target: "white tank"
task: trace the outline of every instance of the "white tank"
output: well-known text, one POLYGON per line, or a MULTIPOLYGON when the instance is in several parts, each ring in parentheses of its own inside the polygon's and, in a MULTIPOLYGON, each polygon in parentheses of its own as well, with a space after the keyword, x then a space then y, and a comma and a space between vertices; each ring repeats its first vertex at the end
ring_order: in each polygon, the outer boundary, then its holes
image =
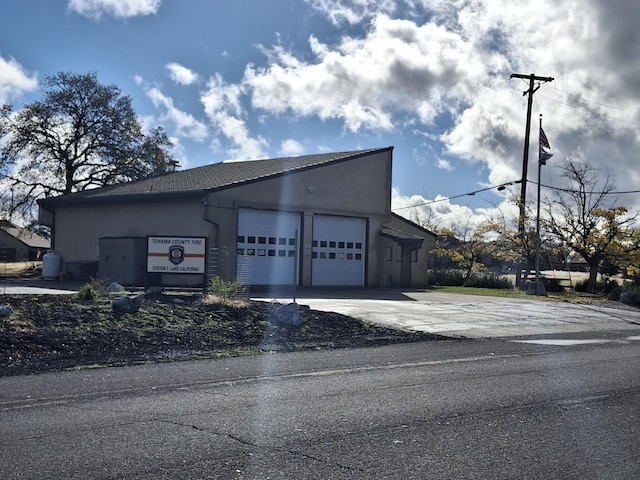
POLYGON ((42 273, 43 279, 48 280, 58 280, 60 273, 61 261, 61 257, 54 251, 50 250, 48 253, 43 256, 42 273))

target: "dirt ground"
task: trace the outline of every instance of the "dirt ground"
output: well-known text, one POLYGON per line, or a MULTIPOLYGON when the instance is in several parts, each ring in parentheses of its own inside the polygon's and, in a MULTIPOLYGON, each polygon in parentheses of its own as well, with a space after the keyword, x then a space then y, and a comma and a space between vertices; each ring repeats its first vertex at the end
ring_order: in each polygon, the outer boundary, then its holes
POLYGON ((425 341, 443 338, 431 334, 401 331, 365 323, 343 315, 310 310, 301 306, 299 311, 302 322, 299 326, 277 325, 271 318, 272 305, 267 302, 250 302, 237 306, 203 302, 198 298, 162 295, 146 296, 140 309, 135 313, 118 314, 113 311, 110 300, 90 301, 80 300, 74 295, 0 295, 0 306, 9 305, 14 310, 11 315, 0 319, 0 376, 18 375, 85 367, 127 365, 144 362, 154 362, 311 349, 330 349, 372 346, 392 343, 425 341))

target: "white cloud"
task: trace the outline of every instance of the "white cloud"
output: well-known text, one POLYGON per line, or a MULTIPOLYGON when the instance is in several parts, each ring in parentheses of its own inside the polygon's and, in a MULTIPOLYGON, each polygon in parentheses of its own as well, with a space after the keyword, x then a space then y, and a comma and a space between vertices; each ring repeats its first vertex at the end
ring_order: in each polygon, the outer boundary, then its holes
POLYGON ((487 208, 473 209, 459 204, 439 195, 432 199, 425 198, 421 195, 404 196, 397 188, 392 188, 392 211, 430 229, 447 228, 460 232, 473 230, 482 224, 492 220, 505 219, 508 223, 517 218, 518 212, 517 206, 508 200, 506 194, 496 205, 487 208))
POLYGON ((437 158, 437 160, 436 164, 437 168, 447 171, 453 171, 454 168, 451 164, 451 162, 445 159, 441 158, 437 158))
POLYGON ((196 73, 189 69, 177 63, 170 63, 164 66, 169 72, 170 78, 176 83, 182 85, 190 85, 199 82, 199 77, 196 73))
MULTIPOLYGON (((242 117, 246 115, 241 102, 242 88, 238 85, 226 84, 220 75, 216 75, 209 80, 206 91, 201 94, 201 101, 204 105, 205 113, 215 129, 231 143, 231 147, 226 150, 230 160, 246 160, 264 158, 268 156, 265 151, 269 144, 262 136, 252 137, 246 124, 242 117)), ((217 150, 222 148, 220 139, 215 139, 213 145, 217 150)))
POLYGON ((166 112, 164 118, 172 122, 175 126, 179 136, 188 138, 192 140, 201 142, 205 140, 208 134, 207 126, 195 118, 190 114, 176 108, 173 103, 173 100, 165 95, 157 87, 147 88, 145 92, 156 108, 163 108, 166 112))
POLYGON ((306 148, 301 143, 293 139, 288 139, 281 142, 281 145, 279 154, 286 157, 291 156, 298 156, 304 154, 306 148))
POLYGON ((36 74, 29 74, 14 58, 5 59, 0 56, 0 105, 10 103, 12 99, 18 98, 25 93, 33 91, 38 88, 38 82, 36 74))
POLYGON ((161 6, 162 0, 69 0, 68 5, 69 9, 81 15, 95 19, 99 19, 104 15, 110 15, 117 18, 125 18, 155 14, 161 6))
POLYGON ((269 50, 270 64, 265 68, 250 66, 245 71, 245 84, 250 88, 253 106, 274 114, 289 112, 299 116, 316 116, 322 119, 341 119, 349 131, 356 132, 362 129, 389 131, 395 127, 394 116, 409 114, 415 116, 423 123, 430 124, 438 113, 449 110, 448 99, 467 95, 475 83, 482 81, 494 63, 490 55, 478 55, 470 43, 457 33, 449 31, 442 26, 430 23, 421 26, 409 21, 378 15, 364 38, 343 37, 338 45, 324 45, 313 36, 309 40, 316 62, 305 62, 279 46, 269 50))
MULTIPOLYGON (((543 84, 534 96, 529 179, 535 166, 538 114, 544 113, 545 129, 552 144, 556 165, 579 149, 590 153, 588 161, 601 166, 612 165, 622 173, 615 178, 619 190, 634 190, 640 178, 636 153, 640 148, 640 82, 640 62, 640 32, 634 24, 640 13, 639 2, 587 0, 516 2, 505 0, 310 0, 306 2, 337 26, 360 24, 329 44, 312 35, 309 39, 310 56, 295 52, 280 45, 263 50, 269 59, 265 66, 248 65, 243 84, 251 96, 252 105, 267 114, 341 121, 348 132, 357 133, 366 130, 385 133, 414 124, 417 131, 427 131, 441 145, 444 155, 478 164, 478 171, 486 171, 489 185, 513 181, 521 176, 525 118, 528 83, 508 77, 514 73, 556 77, 554 82, 543 84)), ((445 169, 451 166, 437 154, 431 163, 445 169)), ((640 207, 640 200, 626 196, 623 201, 640 207)))
POLYGON ((387 14, 391 14, 397 9, 396 0, 305 0, 308 4, 328 17, 333 24, 338 25, 344 23, 357 24, 379 13, 383 12, 387 14))

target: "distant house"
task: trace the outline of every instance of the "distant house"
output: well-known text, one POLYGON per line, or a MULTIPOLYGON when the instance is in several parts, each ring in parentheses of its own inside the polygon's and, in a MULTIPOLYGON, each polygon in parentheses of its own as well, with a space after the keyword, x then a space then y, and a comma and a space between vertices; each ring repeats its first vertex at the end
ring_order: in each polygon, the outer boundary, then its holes
POLYGON ((27 260, 33 261, 40 260, 50 247, 50 240, 25 229, 20 228, 5 220, 0 220, 0 262, 13 262, 27 260))
POLYGON ((214 275, 230 280, 237 278, 247 285, 356 286, 378 287, 383 286, 412 287, 426 285, 428 251, 434 246, 435 236, 417 225, 391 212, 392 147, 385 148, 284 158, 220 163, 171 173, 138 181, 40 200, 40 223, 51 226, 54 250, 62 258, 62 272, 72 276, 95 269, 100 277, 124 284, 196 284, 214 275))

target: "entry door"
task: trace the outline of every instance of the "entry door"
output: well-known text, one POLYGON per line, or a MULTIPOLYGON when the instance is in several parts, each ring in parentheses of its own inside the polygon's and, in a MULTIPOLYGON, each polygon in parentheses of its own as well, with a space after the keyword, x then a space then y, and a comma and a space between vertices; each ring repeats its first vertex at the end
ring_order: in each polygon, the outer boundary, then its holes
POLYGON ((237 255, 237 277, 243 283, 249 285, 291 285, 298 282, 298 241, 300 229, 300 213, 252 209, 239 209, 238 216, 237 255))
POLYGON ((366 244, 366 219, 359 218, 323 215, 314 215, 313 220, 312 278, 312 285, 317 286, 363 286, 365 278, 366 244))

